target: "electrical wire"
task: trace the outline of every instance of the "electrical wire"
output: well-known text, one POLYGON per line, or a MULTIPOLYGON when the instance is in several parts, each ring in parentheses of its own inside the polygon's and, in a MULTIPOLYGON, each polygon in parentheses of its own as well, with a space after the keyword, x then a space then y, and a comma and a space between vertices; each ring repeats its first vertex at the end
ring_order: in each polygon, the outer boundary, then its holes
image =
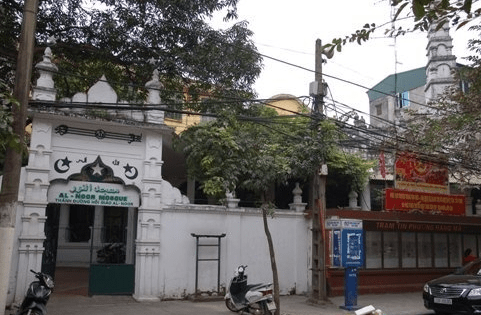
MULTIPOLYGON (((334 79, 357 86, 364 89, 371 90, 375 91, 372 89, 357 83, 347 80, 326 74, 322 74, 325 76, 334 79)), ((270 59, 299 68, 306 70, 307 71, 314 72, 316 72, 311 70, 279 59, 259 53, 260 56, 270 59)), ((423 104, 419 103, 416 104, 427 107, 433 109, 437 109, 437 108, 423 104)), ((388 93, 384 93, 381 91, 376 91, 376 92, 387 95, 392 96, 392 95, 388 93)), ((182 111, 177 111, 173 110, 174 112, 187 113, 187 112, 182 111)), ((175 92, 178 93, 183 93, 183 90, 182 92, 178 91, 175 92)), ((229 44, 231 43, 227 43, 223 42, 223 44, 229 44)), ((192 112, 188 112, 189 113, 187 114, 192 114, 192 112)), ((205 113, 202 115, 206 115, 205 113)), ((185 29, 187 28, 182 28, 185 29)), ((250 100, 253 101, 255 100, 250 100)))

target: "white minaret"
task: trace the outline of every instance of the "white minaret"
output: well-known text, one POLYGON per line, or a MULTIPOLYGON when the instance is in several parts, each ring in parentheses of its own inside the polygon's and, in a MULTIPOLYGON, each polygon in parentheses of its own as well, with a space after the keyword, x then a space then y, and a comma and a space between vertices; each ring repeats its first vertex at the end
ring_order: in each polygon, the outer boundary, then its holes
POLYGON ((453 45, 451 36, 449 34, 449 26, 447 22, 438 30, 436 30, 438 24, 435 22, 431 24, 428 33, 427 55, 428 59, 426 70, 426 82, 425 91, 426 103, 433 101, 444 92, 447 87, 455 83, 452 72, 456 67, 456 58, 452 52, 453 45))

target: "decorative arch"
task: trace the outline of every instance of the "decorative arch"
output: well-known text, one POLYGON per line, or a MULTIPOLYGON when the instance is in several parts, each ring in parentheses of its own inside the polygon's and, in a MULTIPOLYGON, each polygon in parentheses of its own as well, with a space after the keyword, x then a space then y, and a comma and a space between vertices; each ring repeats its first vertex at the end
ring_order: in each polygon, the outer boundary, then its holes
POLYGON ((99 182, 110 183, 115 183, 125 185, 125 182, 120 178, 115 176, 113 169, 105 164, 99 155, 94 162, 84 165, 79 173, 73 174, 68 177, 68 180, 79 181, 99 182))

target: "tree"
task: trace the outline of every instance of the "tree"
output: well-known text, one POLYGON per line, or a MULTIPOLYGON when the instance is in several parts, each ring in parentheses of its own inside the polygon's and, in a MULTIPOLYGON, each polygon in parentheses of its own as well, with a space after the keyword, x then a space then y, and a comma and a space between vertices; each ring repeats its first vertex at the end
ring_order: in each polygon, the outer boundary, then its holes
MULTIPOLYGON (((146 94, 144 87, 132 83, 149 81, 154 69, 159 69, 164 87, 161 92, 166 103, 179 110, 188 109, 207 111, 216 110, 199 101, 203 94, 230 100, 223 105, 239 106, 235 100, 254 97, 254 92, 251 87, 261 70, 261 58, 250 38, 252 34, 245 22, 237 23, 227 30, 213 30, 206 21, 219 11, 224 12, 226 21, 236 19, 236 0, 167 1, 153 0, 140 1, 132 0, 117 1, 101 0, 95 2, 71 0, 66 1, 44 0, 40 3, 36 33, 36 55, 39 60, 45 49, 45 45, 55 45, 55 62, 60 63, 61 72, 57 74, 56 85, 59 98, 89 89, 104 73, 122 99, 139 103, 146 94), (191 102, 180 102, 187 86, 191 102)), ((10 88, 14 85, 15 66, 22 19, 23 1, 17 0, 0 1, 0 11, 3 17, 0 21, 0 76, 10 88)), ((0 144, 0 160, 5 153, 0 144)))
MULTIPOLYGON (((236 18, 237 0, 143 0, 101 0, 95 1, 69 0, 65 1, 47 0, 38 1, 5 0, 0 2, 0 76, 13 87, 20 106, 11 108, 14 118, 12 125, 21 147, 23 146, 28 100, 28 83, 32 80, 31 69, 35 45, 39 54, 43 53, 47 44, 55 44, 56 61, 62 64, 59 68, 69 72, 58 73, 58 96, 72 96, 73 92, 83 91, 97 81, 101 74, 106 74, 116 81, 115 90, 124 99, 139 100, 143 87, 134 86, 131 82, 148 82, 154 69, 159 70, 166 89, 161 90, 165 98, 183 97, 186 86, 193 101, 198 100, 201 93, 208 91, 211 96, 220 96, 231 99, 243 98, 254 95, 251 87, 261 70, 261 58, 250 38, 252 34, 244 22, 236 23, 228 30, 214 30, 206 22, 215 12, 224 11, 227 21, 236 18), (100 69, 99 74, 92 74, 92 68, 100 69)), ((10 263, 11 245, 14 231, 21 163, 21 155, 7 148, 4 169, 10 171, 3 182, 0 197, 0 256, 5 263, 10 263)), ((3 313, 9 268, 7 264, 0 276, 0 312, 3 313)), ((188 102, 192 104, 197 106, 198 102, 188 102)))
MULTIPOLYGON (((407 148, 421 152, 435 158, 440 158, 450 162, 451 174, 457 177, 459 182, 468 184, 476 176, 481 176, 481 158, 480 154, 481 136, 480 130, 481 126, 481 41, 477 39, 469 40, 468 47, 475 54, 467 58, 471 65, 459 69, 454 73, 457 83, 461 82, 465 88, 461 89, 459 85, 450 86, 438 99, 430 105, 437 110, 429 115, 424 115, 411 111, 409 117, 411 117, 404 132, 405 144, 407 148)), ((481 28, 479 25, 470 28, 479 32, 481 28)))
MULTIPOLYGON (((467 60, 470 64, 455 71, 456 84, 447 89, 437 100, 428 104, 432 110, 427 113, 420 113, 408 110, 409 118, 400 136, 395 138, 395 143, 387 143, 394 148, 413 151, 419 153, 429 160, 438 160, 443 163, 449 162, 451 174, 457 177, 458 182, 467 183, 476 176, 481 176, 480 155, 481 134, 479 132, 480 128, 481 92, 481 41, 477 38, 469 41, 468 48, 474 53, 467 60), (460 89, 462 83, 464 88, 460 89)), ((434 23, 438 29, 447 23, 457 29, 471 25, 470 29, 481 33, 481 27, 475 24, 481 16, 481 10, 478 0, 451 1, 447 0, 393 0, 392 5, 397 9, 392 21, 409 18, 413 20, 410 28, 395 28, 385 29, 385 33, 391 36, 399 36, 415 30, 428 31, 430 26, 434 23)), ((368 40, 374 31, 381 28, 374 23, 368 23, 362 28, 343 38, 337 38, 323 47, 328 51, 341 51, 343 46, 352 42, 362 43, 368 40)))
MULTIPOLYGON (((94 2, 71 0, 64 1, 42 0, 39 7, 36 37, 39 56, 45 50, 42 46, 55 44, 55 59, 61 66, 62 71, 56 85, 60 96, 70 96, 89 87, 105 74, 121 97, 140 90, 133 82, 148 82, 153 70, 158 69, 166 88, 163 93, 182 96, 184 87, 188 86, 194 96, 205 92, 232 97, 244 96, 246 92, 253 94, 252 85, 261 71, 261 58, 251 40, 252 31, 248 30, 246 21, 236 23, 226 30, 214 30, 207 22, 216 12, 224 12, 226 20, 235 20, 237 0, 162 1, 158 0, 120 0, 116 1, 100 0, 94 2)), ((22 7, 22 0, 8 0, 0 2, 0 11, 5 18, 0 23, 0 58, 10 62, 0 65, 0 77, 7 77, 12 75, 16 58, 16 40, 19 36, 22 7)))
POLYGON ((445 23, 449 23, 458 29, 472 22, 474 22, 481 17, 481 8, 475 8, 474 4, 479 0, 464 0, 460 1, 440 0, 390 0, 392 5, 396 11, 392 20, 388 23, 378 26, 374 23, 370 22, 365 24, 361 29, 355 31, 350 35, 340 38, 336 38, 322 47, 327 51, 334 52, 334 50, 341 51, 343 46, 349 43, 356 42, 360 44, 368 40, 374 31, 398 20, 405 19, 413 19, 412 27, 407 29, 402 27, 394 28, 393 26, 384 30, 385 34, 392 36, 399 36, 416 30, 427 31, 432 23, 436 23, 440 29, 445 23))
POLYGON ((202 183, 202 188, 206 194, 222 197, 228 192, 234 192, 237 187, 260 193, 262 204, 262 214, 269 250, 273 275, 275 303, 278 307, 276 315, 280 313, 278 274, 271 234, 268 227, 267 216, 272 213, 274 198, 272 188, 275 184, 295 179, 309 179, 324 159, 331 166, 350 176, 353 183, 357 178, 364 183, 368 175, 368 169, 373 166, 360 158, 341 151, 336 142, 342 137, 335 123, 329 120, 313 121, 309 115, 301 114, 296 117, 279 117, 274 110, 263 106, 254 105, 244 110, 244 116, 225 115, 212 122, 191 127, 182 133, 175 143, 176 147, 185 154, 188 167, 189 176, 194 177, 202 183))
POLYGON ((18 102, 14 99, 7 85, 0 78, 0 146, 0 165, 3 170, 3 162, 5 157, 5 153, 8 148, 12 148, 19 151, 23 151, 24 149, 20 143, 19 138, 13 131, 12 125, 13 119, 11 111, 11 106, 18 106, 18 102))

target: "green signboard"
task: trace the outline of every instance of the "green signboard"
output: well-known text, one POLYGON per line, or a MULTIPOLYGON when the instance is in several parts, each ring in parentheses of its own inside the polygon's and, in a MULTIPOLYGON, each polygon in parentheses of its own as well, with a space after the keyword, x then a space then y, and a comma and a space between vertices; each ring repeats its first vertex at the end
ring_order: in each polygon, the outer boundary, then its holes
POLYGON ((125 187, 119 184, 98 183, 82 182, 70 182, 66 184, 56 184, 49 190, 48 201, 52 203, 58 203, 75 204, 107 206, 130 207, 139 207, 139 201, 138 192, 132 189, 125 189, 125 187))

